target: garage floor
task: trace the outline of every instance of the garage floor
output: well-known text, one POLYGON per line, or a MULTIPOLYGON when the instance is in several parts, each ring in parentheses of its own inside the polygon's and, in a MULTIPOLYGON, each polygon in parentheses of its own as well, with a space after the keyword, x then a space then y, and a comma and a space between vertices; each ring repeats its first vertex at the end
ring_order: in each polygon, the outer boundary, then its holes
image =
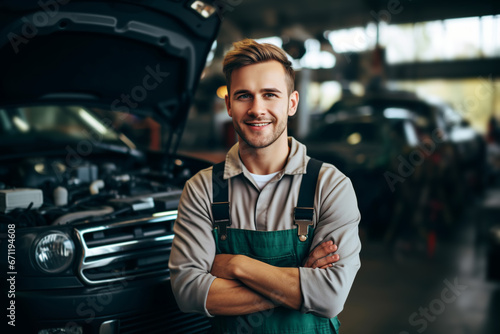
POLYGON ((486 251, 485 232, 494 220, 500 223, 500 186, 486 192, 485 197, 472 202, 447 240, 438 240, 435 256, 429 260, 423 251, 390 251, 381 241, 365 241, 361 255, 362 265, 352 289, 344 310, 339 317, 342 323, 341 334, 377 333, 386 334, 411 334, 415 333, 438 334, 500 334, 500 281, 491 281, 486 278, 486 251))

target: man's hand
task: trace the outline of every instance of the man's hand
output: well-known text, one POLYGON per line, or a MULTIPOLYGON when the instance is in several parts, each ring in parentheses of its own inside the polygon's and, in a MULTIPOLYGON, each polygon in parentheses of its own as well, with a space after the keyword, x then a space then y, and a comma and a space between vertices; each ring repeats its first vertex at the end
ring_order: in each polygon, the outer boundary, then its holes
POLYGON ((338 250, 337 247, 332 241, 327 241, 320 244, 310 253, 303 266, 309 268, 317 268, 324 269, 330 267, 340 259, 338 254, 329 255, 338 250))

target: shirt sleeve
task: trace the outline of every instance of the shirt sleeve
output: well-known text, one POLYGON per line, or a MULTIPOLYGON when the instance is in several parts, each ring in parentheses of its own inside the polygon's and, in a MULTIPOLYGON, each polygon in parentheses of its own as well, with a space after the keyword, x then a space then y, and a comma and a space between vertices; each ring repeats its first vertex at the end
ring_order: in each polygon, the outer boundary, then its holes
POLYGON ((325 269, 299 268, 301 289, 303 297, 303 304, 301 308, 301 312, 314 314, 323 317, 332 318, 336 316, 342 311, 356 274, 360 267, 359 253, 361 249, 361 245, 358 234, 358 226, 360 219, 355 193, 350 180, 337 170, 332 173, 333 168, 326 168, 320 178, 320 183, 323 183, 317 196, 319 211, 319 217, 311 247, 311 250, 323 241, 332 240, 338 247, 339 261, 329 268, 325 269), (335 180, 339 178, 338 174, 342 174, 339 182, 335 180))
POLYGON ((187 182, 182 193, 178 210, 178 216, 174 226, 174 238, 169 263, 172 289, 179 308, 184 312, 196 312, 211 317, 206 308, 206 300, 211 284, 216 277, 210 274, 211 269, 216 252, 214 238, 212 232, 212 221, 210 215, 210 201, 209 192, 212 188, 207 183, 211 178, 200 176, 208 170, 204 170, 187 182))

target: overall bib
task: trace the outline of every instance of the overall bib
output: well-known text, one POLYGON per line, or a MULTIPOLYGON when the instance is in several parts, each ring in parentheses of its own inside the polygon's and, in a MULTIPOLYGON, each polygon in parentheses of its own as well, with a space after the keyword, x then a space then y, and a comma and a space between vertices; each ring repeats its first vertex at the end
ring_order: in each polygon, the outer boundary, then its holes
MULTIPOLYGON (((307 167, 307 174, 304 174, 300 190, 298 203, 294 213, 295 221, 299 228, 276 231, 258 231, 226 228, 231 224, 229 214, 229 206, 227 190, 227 180, 223 180, 224 162, 214 166, 213 175, 213 183, 219 187, 217 192, 214 191, 214 202, 212 206, 215 227, 213 231, 216 244, 217 254, 239 254, 251 257, 274 266, 283 267, 301 267, 308 255, 315 229, 307 227, 313 224, 313 207, 316 184, 321 162, 311 159, 307 167)), ((241 316, 218 316, 213 319, 213 325, 215 333, 227 333, 248 334, 252 333, 269 334, 294 333, 298 334, 317 333, 338 333, 340 323, 336 317, 331 319, 316 316, 312 314, 305 314, 298 311, 280 306, 275 308, 241 316)))

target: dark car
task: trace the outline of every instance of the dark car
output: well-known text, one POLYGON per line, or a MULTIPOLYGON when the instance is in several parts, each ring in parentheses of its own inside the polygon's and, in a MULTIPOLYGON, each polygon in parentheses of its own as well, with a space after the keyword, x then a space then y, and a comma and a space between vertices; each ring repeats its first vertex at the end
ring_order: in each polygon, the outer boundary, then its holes
POLYGON ((407 161, 409 152, 420 144, 418 137, 416 124, 412 114, 400 109, 398 114, 394 114, 397 109, 389 109, 393 114, 376 112, 371 106, 361 105, 332 114, 326 116, 322 125, 318 126, 305 141, 310 155, 318 159, 334 164, 348 176, 352 181, 357 194, 359 207, 363 218, 360 226, 367 229, 372 234, 380 235, 387 231, 394 209, 394 202, 405 182, 409 182, 415 176, 411 173, 399 176, 396 165, 402 160, 407 161))
POLYGON ((421 98, 412 93, 403 91, 383 91, 376 93, 372 93, 360 98, 354 97, 344 99, 334 104, 325 114, 324 118, 332 117, 340 112, 369 105, 375 112, 384 113, 389 108, 397 114, 401 110, 406 110, 414 115, 418 125, 420 137, 435 146, 434 155, 438 159, 445 158, 452 161, 452 173, 457 177, 455 181, 461 189, 455 188, 454 193, 460 193, 463 198, 466 192, 480 193, 485 185, 486 180, 485 176, 486 146, 485 142, 481 135, 471 127, 463 117, 449 105, 441 101, 427 100, 421 98))
POLYGON ((488 181, 487 150, 487 144, 485 139, 479 132, 472 128, 469 122, 458 112, 449 105, 443 102, 439 102, 434 104, 443 120, 444 126, 449 140, 452 144, 456 157, 457 164, 466 186, 466 190, 475 195, 480 194, 484 191, 488 181))
POLYGON ((168 263, 179 199, 185 181, 200 169, 208 166, 207 162, 177 155, 176 150, 193 96, 220 23, 216 10, 220 8, 201 1, 47 1, 2 1, 0 12, 1 32, 0 53, 0 237, 2 278, 3 333, 10 332, 48 334, 53 333, 200 333, 209 331, 210 325, 205 316, 180 313, 170 288, 168 263))
POLYGON ((374 235, 383 235, 386 240, 393 241, 402 235, 407 236, 421 235, 423 240, 433 240, 433 234, 450 228, 456 219, 465 198, 466 189, 458 158, 456 143, 450 140, 449 128, 441 114, 441 109, 408 93, 394 93, 388 92, 366 96, 362 98, 354 97, 341 100, 326 112, 311 136, 307 139, 308 151, 313 156, 335 164, 351 178, 356 189, 362 215, 362 226, 374 235))

